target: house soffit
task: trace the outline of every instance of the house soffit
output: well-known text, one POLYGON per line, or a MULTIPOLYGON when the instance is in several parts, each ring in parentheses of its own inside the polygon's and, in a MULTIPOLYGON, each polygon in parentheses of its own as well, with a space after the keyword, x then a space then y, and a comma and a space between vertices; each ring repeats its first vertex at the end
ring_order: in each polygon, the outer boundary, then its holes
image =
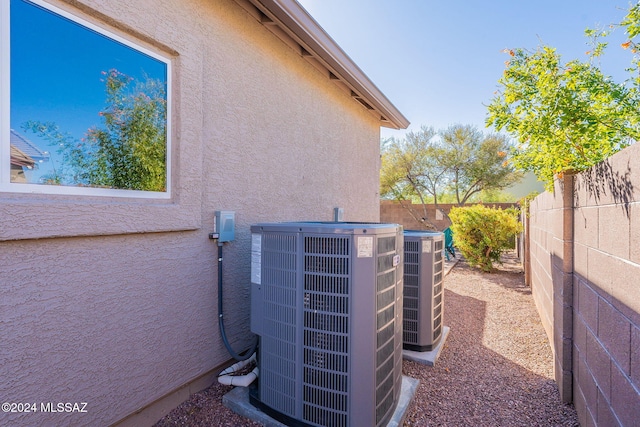
POLYGON ((403 115, 369 79, 364 73, 306 11, 303 7, 294 0, 234 0, 262 24, 303 57, 322 72, 332 81, 366 109, 379 120, 381 126, 396 129, 405 129, 409 126, 409 122, 403 115))

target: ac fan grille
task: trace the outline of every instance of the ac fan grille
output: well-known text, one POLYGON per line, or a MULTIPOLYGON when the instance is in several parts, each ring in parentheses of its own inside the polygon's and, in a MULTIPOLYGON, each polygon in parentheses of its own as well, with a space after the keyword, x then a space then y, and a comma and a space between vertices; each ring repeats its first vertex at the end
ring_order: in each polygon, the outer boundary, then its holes
POLYGON ((411 241, 405 240, 404 245, 404 283, 403 287, 404 291, 403 300, 403 342, 411 344, 418 344, 419 314, 418 310, 420 293, 419 284, 419 252, 420 246, 417 240, 411 241))
POLYGON ((261 341, 261 363, 271 368, 261 371, 264 403, 285 414, 291 415, 295 413, 296 374, 295 363, 296 348, 297 342, 295 325, 297 300, 296 295, 296 279, 297 259, 296 236, 291 234, 265 234, 262 238, 262 250, 263 264, 262 279, 264 287, 263 315, 264 329, 271 339, 261 341))
POLYGON ((395 322, 397 271, 395 262, 398 252, 396 235, 387 237, 381 237, 377 239, 377 298, 377 334, 376 375, 376 426, 388 416, 394 405, 395 398, 393 384, 394 380, 394 351, 397 344, 394 338, 394 332, 396 328, 395 322))
POLYGON ((349 324, 349 257, 350 241, 348 237, 304 237, 304 302, 303 306, 305 337, 304 346, 303 369, 305 373, 303 380, 303 420, 315 425, 325 425, 346 426, 348 418, 348 384, 349 350, 348 346, 349 324))

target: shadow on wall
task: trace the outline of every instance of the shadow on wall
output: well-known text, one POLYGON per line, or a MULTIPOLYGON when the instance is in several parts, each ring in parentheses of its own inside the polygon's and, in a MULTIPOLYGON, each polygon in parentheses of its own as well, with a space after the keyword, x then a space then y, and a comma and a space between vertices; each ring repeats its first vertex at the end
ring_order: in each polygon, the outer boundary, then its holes
MULTIPOLYGON (((609 283, 595 283, 574 272, 573 342, 572 349, 574 387, 573 398, 581 423, 591 426, 597 420, 604 425, 618 425, 629 426, 636 425, 640 417, 640 367, 640 313, 605 290, 619 284, 619 279, 633 284, 632 278, 619 277, 612 265, 612 271, 603 275, 609 283)), ((629 298, 638 298, 630 294, 629 298)))
POLYGON ((624 171, 614 170, 610 159, 607 159, 581 174, 583 178, 582 184, 577 184, 576 191, 576 205, 580 207, 579 192, 584 185, 588 198, 593 197, 596 203, 609 193, 615 203, 621 205, 629 219, 630 215, 630 204, 633 199, 634 186, 631 180, 631 169, 628 161, 624 171))

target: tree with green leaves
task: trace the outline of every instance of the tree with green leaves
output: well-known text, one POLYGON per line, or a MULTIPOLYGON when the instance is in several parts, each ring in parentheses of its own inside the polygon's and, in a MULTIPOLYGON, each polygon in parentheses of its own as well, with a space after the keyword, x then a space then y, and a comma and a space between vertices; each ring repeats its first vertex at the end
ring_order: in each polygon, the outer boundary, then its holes
POLYGON ((628 40, 621 45, 625 49, 629 49, 633 55, 632 60, 632 66, 628 70, 632 75, 632 81, 636 89, 640 89, 640 45, 636 38, 640 35, 640 0, 633 6, 631 6, 626 16, 619 25, 621 27, 625 29, 625 33, 628 40))
POLYGON ((446 168, 440 163, 445 154, 434 140, 437 134, 432 127, 423 126, 419 132, 411 132, 407 133, 404 140, 393 139, 387 140, 382 150, 381 169, 380 179, 381 185, 381 197, 399 201, 416 221, 424 224, 426 228, 435 229, 433 223, 429 220, 425 204, 431 199, 438 207, 438 197, 445 178, 446 168), (417 199, 423 208, 420 212, 405 202, 417 199))
POLYGON ((441 132, 441 146, 444 154, 440 161, 446 170, 448 178, 447 186, 449 191, 453 193, 457 204, 462 205, 468 203, 473 196, 483 191, 492 190, 501 190, 521 180, 522 174, 515 171, 506 158, 510 146, 508 138, 503 135, 495 134, 485 135, 473 126, 465 125, 454 125, 441 132))
POLYGON ((164 83, 158 80, 148 78, 143 82, 136 82, 133 78, 113 69, 103 73, 104 77, 107 107, 98 113, 103 118, 103 127, 95 127, 88 129, 84 138, 78 140, 61 131, 56 124, 33 121, 25 123, 24 128, 30 130, 57 146, 63 162, 50 176, 45 177, 47 182, 53 184, 72 185, 153 191, 166 191, 166 129, 167 117, 166 92, 164 83))
POLYGON ((487 125, 493 125, 498 131, 506 129, 518 142, 511 151, 513 165, 524 171, 532 171, 550 190, 553 186, 553 178, 569 171, 580 171, 585 170, 612 155, 640 138, 640 81, 638 77, 637 46, 633 40, 640 32, 640 2, 632 7, 620 25, 626 29, 629 40, 621 46, 627 48, 631 47, 634 52, 633 67, 629 68, 632 78, 619 84, 601 71, 593 59, 602 55, 608 45, 598 40, 607 36, 607 32, 587 30, 587 35, 592 38, 593 49, 589 52, 591 61, 572 60, 564 64, 554 47, 542 46, 533 51, 522 49, 505 49, 510 56, 506 69, 499 83, 501 87, 488 107, 487 125))
POLYGON ((443 197, 452 198, 459 206, 468 203, 480 192, 503 189, 520 180, 522 176, 505 160, 510 147, 508 139, 499 135, 485 135, 473 126, 455 125, 438 133, 432 127, 423 127, 417 132, 409 132, 403 140, 393 139, 386 141, 382 151, 381 184, 381 194, 383 198, 399 201, 417 221, 423 223, 426 228, 434 229, 435 227, 428 217, 425 204, 434 203, 437 209, 443 197), (409 205, 406 201, 417 201, 423 210, 418 212, 414 205, 409 205))

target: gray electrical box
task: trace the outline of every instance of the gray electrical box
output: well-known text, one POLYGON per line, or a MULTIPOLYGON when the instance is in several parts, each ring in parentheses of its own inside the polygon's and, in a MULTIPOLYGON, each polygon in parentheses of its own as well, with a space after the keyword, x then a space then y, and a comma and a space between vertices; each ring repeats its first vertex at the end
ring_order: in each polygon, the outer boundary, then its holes
POLYGON ((214 232, 219 235, 218 240, 220 243, 232 241, 235 239, 235 211, 216 211, 214 219, 214 232))

